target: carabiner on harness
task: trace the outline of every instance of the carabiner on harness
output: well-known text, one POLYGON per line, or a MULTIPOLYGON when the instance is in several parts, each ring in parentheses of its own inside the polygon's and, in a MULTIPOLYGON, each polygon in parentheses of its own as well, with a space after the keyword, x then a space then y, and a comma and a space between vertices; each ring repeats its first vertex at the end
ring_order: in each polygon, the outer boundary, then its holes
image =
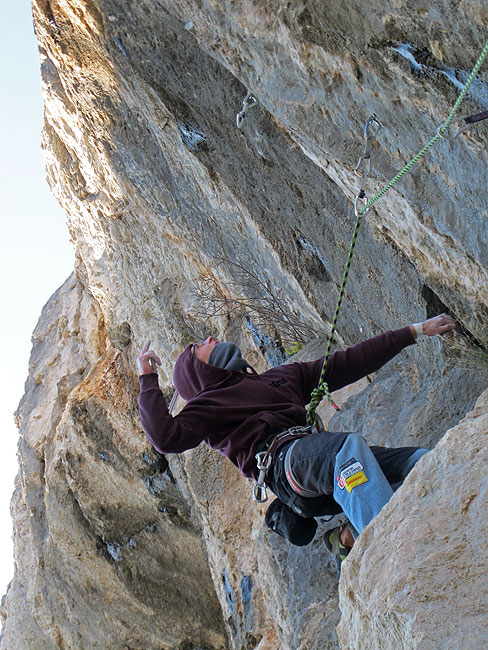
POLYGON ((252 493, 253 495, 253 500, 259 503, 263 503, 268 500, 267 491, 265 482, 266 474, 271 464, 272 458, 268 451, 257 452, 255 456, 257 463, 257 467, 259 471, 257 482, 253 487, 252 493))

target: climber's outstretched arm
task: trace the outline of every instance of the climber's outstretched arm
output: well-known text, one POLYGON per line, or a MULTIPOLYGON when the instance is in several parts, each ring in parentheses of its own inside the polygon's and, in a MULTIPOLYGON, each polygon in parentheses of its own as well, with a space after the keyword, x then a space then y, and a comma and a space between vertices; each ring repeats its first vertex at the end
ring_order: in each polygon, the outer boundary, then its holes
MULTIPOLYGON (((403 349, 408 346, 414 344, 418 335, 434 336, 456 328, 454 318, 446 314, 441 314, 428 320, 393 331, 389 331, 345 349, 333 353, 327 362, 326 373, 326 379, 330 391, 337 390, 360 379, 365 376, 377 371, 403 349)), ((323 358, 312 362, 301 362, 300 367, 302 374, 302 384, 305 388, 305 403, 309 401, 311 392, 316 386, 319 380, 323 362, 323 358)))

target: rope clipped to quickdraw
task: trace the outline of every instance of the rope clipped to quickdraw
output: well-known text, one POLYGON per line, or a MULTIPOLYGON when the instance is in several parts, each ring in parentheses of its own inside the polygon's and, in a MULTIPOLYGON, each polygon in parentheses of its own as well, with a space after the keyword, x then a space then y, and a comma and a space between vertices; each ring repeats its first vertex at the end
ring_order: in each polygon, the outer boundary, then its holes
POLYGON ((369 176, 371 172, 371 150, 372 142, 376 137, 382 126, 374 114, 371 114, 367 120, 364 129, 365 146, 363 155, 359 159, 354 171, 361 179, 360 189, 356 197, 355 204, 356 222, 340 289, 338 300, 329 335, 327 348, 318 386, 312 392, 307 414, 307 419, 310 424, 316 424, 316 418, 315 411, 323 397, 326 393, 329 401, 336 410, 340 410, 331 397, 325 379, 325 370, 333 342, 337 322, 352 259, 361 222, 362 216, 362 212, 358 210, 358 205, 359 201, 366 199, 365 188, 366 180, 369 176))
POLYGON ((466 95, 473 81, 488 53, 488 41, 487 41, 467 81, 453 107, 448 117, 442 125, 438 128, 435 136, 405 165, 403 169, 380 190, 361 210, 362 215, 366 214, 375 202, 380 198, 408 172, 443 135, 449 128, 454 117, 466 95))
MULTIPOLYGON (((402 170, 381 189, 372 199, 368 201, 364 189, 365 178, 370 174, 370 156, 366 155, 368 151, 368 143, 366 142, 365 153, 359 160, 355 170, 357 174, 363 160, 367 161, 367 170, 363 173, 360 189, 355 199, 355 214, 357 218, 350 248, 340 289, 337 305, 332 324, 325 356, 318 385, 312 393, 310 402, 307 411, 307 421, 315 425, 316 417, 315 412, 324 394, 337 411, 340 410, 331 397, 325 377, 326 367, 333 341, 338 317, 344 293, 350 266, 362 217, 367 214, 373 205, 377 201, 413 167, 441 137, 448 139, 454 139, 471 124, 487 118, 487 114, 483 113, 454 120, 454 116, 458 110, 488 53, 488 41, 487 41, 471 73, 445 122, 438 128, 435 136, 404 166, 402 170), (455 135, 450 135, 448 131, 451 123, 460 122, 464 120, 465 124, 455 135), (359 202, 363 204, 359 209, 359 202)), ((373 134, 375 137, 381 126, 374 115, 370 115, 365 127, 365 137, 367 141, 367 127, 372 117, 379 126, 373 134)))

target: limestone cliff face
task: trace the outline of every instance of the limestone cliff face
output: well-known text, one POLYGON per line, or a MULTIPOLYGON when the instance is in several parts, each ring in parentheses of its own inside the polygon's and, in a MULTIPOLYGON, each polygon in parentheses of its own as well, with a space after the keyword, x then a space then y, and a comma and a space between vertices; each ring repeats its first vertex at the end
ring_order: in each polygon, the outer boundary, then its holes
MULTIPOLYGON (((435 446, 449 428, 451 432, 422 463, 365 535, 349 560, 341 584, 342 625, 333 568, 319 535, 309 547, 298 549, 263 530, 263 511, 249 500, 250 486, 229 463, 203 447, 178 457, 161 458, 151 451, 138 421, 135 357, 147 338, 163 357, 159 383, 170 398, 172 365, 184 344, 210 333, 236 341, 257 370, 277 361, 294 342, 305 345, 298 357, 313 358, 322 354, 354 223, 352 201, 360 183, 353 170, 363 146, 362 133, 367 114, 375 112, 383 125, 372 151, 373 165, 366 192, 371 196, 427 142, 445 118, 486 40, 487 11, 485 2, 389 3, 243 0, 239 2, 33 0, 45 98, 44 144, 50 186, 65 210, 77 258, 76 272, 48 303, 35 332, 30 374, 19 410, 20 470, 12 506, 15 523, 16 573, 3 605, 2 649, 48 648, 312 650, 355 647, 369 621, 370 647, 449 648, 448 635, 436 638, 436 627, 445 627, 447 605, 428 558, 454 583, 465 528, 476 514, 483 532, 487 514, 477 504, 487 484, 480 468, 471 493, 449 501, 451 484, 440 479, 441 468, 454 461, 452 480, 484 459, 486 399, 460 424, 486 386, 487 304, 487 159, 485 122, 475 126, 453 142, 443 141, 364 218, 338 326, 341 345, 448 310, 460 321, 459 332, 447 339, 421 341, 371 378, 338 398, 343 407, 328 425, 333 430, 361 430, 372 444, 435 446), (379 554, 405 530, 413 531, 407 555, 401 543, 385 563, 379 554), (258 99, 238 130, 234 119, 248 90, 258 99), (461 430, 471 446, 464 457, 455 456, 461 430), (437 558, 436 537, 440 537, 443 558, 437 558), (433 517, 438 492, 443 504, 433 517), (423 595, 434 592, 428 608, 423 595)), ((482 556, 478 573, 468 571, 456 598, 467 610, 473 599, 486 600, 482 556)), ((463 104, 463 114, 487 109, 486 69, 463 104)))
POLYGON ((487 566, 485 542, 488 532, 488 510, 486 496, 486 444, 488 428, 488 390, 479 399, 474 410, 456 427, 448 431, 432 453, 426 455, 380 514, 364 532, 344 568, 340 594, 342 617, 339 628, 341 648, 352 650, 360 647, 412 649, 433 648, 485 648, 487 642, 488 610, 485 596, 488 588, 487 566))
POLYGON ((126 373, 124 355, 108 344, 103 317, 93 297, 72 277, 58 290, 44 310, 34 334, 30 376, 17 414, 21 421, 19 450, 20 468, 12 506, 16 529, 16 575, 8 592, 6 607, 8 614, 2 641, 3 648, 130 648, 183 647, 190 637, 203 648, 224 648, 224 639, 220 612, 200 540, 200 534, 191 521, 189 508, 166 463, 147 448, 137 422, 136 389, 133 376, 126 373))

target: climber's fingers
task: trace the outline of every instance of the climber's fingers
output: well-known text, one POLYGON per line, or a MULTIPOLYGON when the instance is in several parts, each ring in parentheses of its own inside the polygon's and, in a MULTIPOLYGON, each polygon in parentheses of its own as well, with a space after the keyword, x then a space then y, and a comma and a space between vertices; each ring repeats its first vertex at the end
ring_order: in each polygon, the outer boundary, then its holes
POLYGON ((150 373, 155 371, 156 366, 161 365, 161 361, 157 354, 156 354, 154 350, 150 349, 150 345, 151 341, 147 341, 142 350, 140 355, 137 358, 137 364, 140 374, 145 374, 150 373))
POLYGON ((422 330, 424 335, 430 336, 434 336, 455 329, 456 323, 453 317, 444 313, 437 316, 427 320, 422 323, 422 330))

